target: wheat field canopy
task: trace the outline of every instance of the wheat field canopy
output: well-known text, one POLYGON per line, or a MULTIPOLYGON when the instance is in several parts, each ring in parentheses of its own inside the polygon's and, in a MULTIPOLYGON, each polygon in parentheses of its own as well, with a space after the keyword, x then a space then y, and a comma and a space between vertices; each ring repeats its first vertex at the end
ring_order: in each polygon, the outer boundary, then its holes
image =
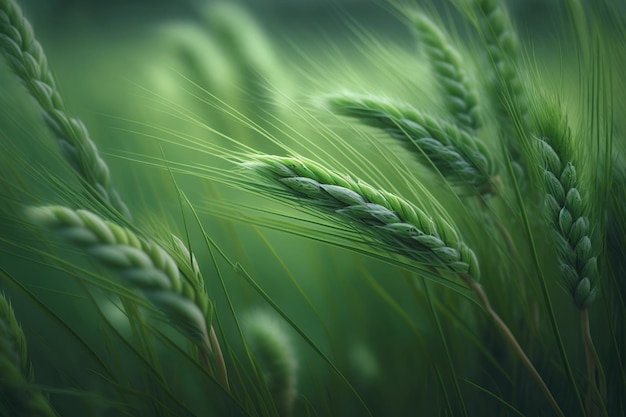
POLYGON ((626 8, 622 1, 396 0, 132 1, 0 0, 0 416, 410 416, 626 416, 626 80, 620 73, 626 62, 626 8))

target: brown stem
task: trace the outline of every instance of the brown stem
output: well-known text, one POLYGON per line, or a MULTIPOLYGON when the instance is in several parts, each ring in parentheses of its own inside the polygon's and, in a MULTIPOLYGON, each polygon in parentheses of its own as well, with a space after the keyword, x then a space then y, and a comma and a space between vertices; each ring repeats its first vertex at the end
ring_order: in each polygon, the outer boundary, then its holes
POLYGON ((219 373, 225 388, 230 391, 229 385, 226 366, 222 352, 213 326, 211 324, 209 335, 214 351, 214 355, 216 362, 217 369, 219 373))
POLYGON ((560 408, 546 384, 530 360, 525 353, 508 327, 491 306, 486 294, 479 283, 475 282, 471 277, 465 274, 459 274, 462 279, 477 296, 502 333, 505 339, 511 346, 523 364, 528 370, 533 378, 539 386, 554 410, 559 417, 564 417, 564 413, 560 408))

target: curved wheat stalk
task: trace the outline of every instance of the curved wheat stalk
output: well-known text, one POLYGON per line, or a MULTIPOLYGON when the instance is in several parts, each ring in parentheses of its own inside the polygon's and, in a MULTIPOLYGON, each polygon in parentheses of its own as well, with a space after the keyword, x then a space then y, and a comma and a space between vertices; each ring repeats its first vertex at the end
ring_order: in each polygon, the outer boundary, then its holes
POLYGON ((244 165, 255 170, 276 185, 279 196, 298 200, 331 214, 349 221, 358 227, 360 231, 384 244, 389 251, 405 255, 420 265, 426 266, 436 272, 441 269, 455 272, 478 298, 504 337, 538 385, 555 411, 560 416, 565 416, 542 378, 506 324, 493 309, 485 292, 479 282, 479 264, 474 252, 463 242, 454 227, 441 218, 433 218, 409 202, 391 193, 377 189, 357 179, 336 173, 304 158, 255 155, 244 165))
POLYGON ((106 266, 117 271, 124 278, 124 283, 141 294, 170 320, 172 324, 194 341, 203 355, 215 355, 223 385, 228 386, 225 365, 220 351, 212 349, 217 341, 212 327, 209 322, 210 304, 202 283, 202 279, 193 257, 179 240, 175 240, 177 257, 187 257, 187 262, 178 262, 156 242, 138 235, 129 229, 103 219, 94 213, 84 210, 75 210, 60 206, 28 207, 26 214, 31 221, 52 230, 106 266))
POLYGON ((0 49, 13 71, 23 83, 29 92, 34 97, 42 112, 46 123, 56 137, 60 149, 63 155, 90 188, 89 191, 109 207, 116 210, 127 218, 130 218, 130 212, 112 183, 108 166, 99 153, 84 124, 79 119, 71 117, 67 112, 53 76, 49 68, 45 53, 34 35, 33 29, 17 4, 12 0, 0 0, 0 49))
POLYGON ((374 97, 346 93, 329 97, 326 102, 332 110, 341 115, 355 118, 368 125, 382 129, 399 141, 422 161, 434 165, 444 178, 454 184, 461 185, 481 194, 494 193, 493 181, 497 168, 490 151, 482 141, 452 124, 425 114, 408 105, 374 97))
POLYGON ((57 415, 41 392, 30 385, 34 383, 34 373, 27 355, 26 339, 10 305, 3 294, 0 294, 0 414, 5 415, 36 417, 56 417, 57 415))
POLYGON ((416 13, 409 16, 418 35, 418 39, 425 51, 433 68, 436 79, 444 91, 443 99, 447 109, 459 126, 469 131, 474 131, 480 128, 482 124, 479 112, 478 101, 476 94, 466 75, 467 64, 464 64, 460 55, 441 28, 425 15, 416 13))

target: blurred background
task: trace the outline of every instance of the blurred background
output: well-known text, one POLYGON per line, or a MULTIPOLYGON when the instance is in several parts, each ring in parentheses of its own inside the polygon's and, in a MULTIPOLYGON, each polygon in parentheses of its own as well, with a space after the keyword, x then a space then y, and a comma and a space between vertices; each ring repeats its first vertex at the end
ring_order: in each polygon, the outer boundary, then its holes
MULTIPOLYGON (((151 0, 21 0, 21 4, 45 50, 70 114, 83 120, 111 168, 112 179, 135 213, 138 224, 162 234, 170 231, 183 237, 190 213, 181 209, 177 187, 182 188, 199 214, 203 226, 227 254, 244 265, 263 290, 295 321, 357 388, 375 415, 434 415, 452 394, 452 376, 440 340, 443 331, 458 375, 489 387, 531 415, 540 415, 542 403, 526 378, 521 390, 509 378, 517 369, 474 302, 450 289, 430 284, 443 325, 433 318, 428 292, 408 284, 411 274, 396 265, 299 236, 248 224, 260 199, 203 177, 202 166, 233 168, 211 155, 210 144, 240 151, 228 138, 261 152, 286 154, 271 138, 314 159, 311 142, 328 151, 336 137, 363 139, 353 128, 331 116, 318 103, 320 95, 345 90, 381 94, 436 111, 441 109, 429 72, 411 30, 395 8, 380 0, 331 0, 164 1, 151 0), (190 168, 192 175, 176 175, 176 185, 164 167, 163 156, 176 168, 190 168), (512 365, 505 373, 493 367, 512 365)), ((68 203, 46 179, 48 171, 77 186, 77 181, 59 156, 29 97, 4 64, 0 64, 0 161, 4 183, 1 229, 0 264, 89 342, 95 351, 106 352, 104 321, 74 277, 82 272, 56 269, 30 251, 40 237, 27 235, 17 218, 22 204, 68 203)), ((4 286, 28 335, 38 383, 100 392, 102 381, 81 371, 95 366, 87 354, 68 369, 57 360, 66 352, 83 352, 80 343, 58 340, 66 331, 13 284, 4 286)), ((562 0, 510 0, 510 12, 524 42, 530 43, 547 80, 575 75, 574 48, 562 34, 566 28, 562 0)), ((210 294, 233 358, 244 357, 234 318, 269 306, 241 276, 220 263, 227 292, 214 273, 216 268, 195 222, 190 228, 210 294)), ((300 356, 302 393, 322 410, 318 415, 364 415, 352 392, 311 347, 292 332, 300 356)), ((514 329, 529 341, 551 330, 535 329, 527 318, 531 309, 499 273, 508 267, 496 262, 486 270, 499 278, 484 285, 498 296, 494 303, 514 329)), ((482 231, 449 192, 433 184, 432 192, 451 212, 471 241, 483 243, 482 231)), ((451 7, 433 1, 417 5, 444 15, 450 31, 465 44, 473 46, 473 39, 463 34, 468 27, 451 7)), ((555 350, 537 341, 538 361, 560 395, 568 390, 558 384, 562 375, 552 356, 555 350)), ((507 407, 467 385, 462 386, 468 408, 480 410, 486 400, 495 416, 507 407)), ((368 181, 377 182, 375 175, 353 159, 339 155, 343 166, 368 181)), ((59 409, 78 416, 71 392, 50 394, 59 409)), ((185 379, 188 366, 168 370, 192 387, 186 398, 192 404, 199 389, 185 379)), ((574 346, 572 356, 579 354, 578 328, 564 330, 564 338, 574 346)), ((379 157, 378 149, 365 140, 361 155, 372 161, 379 157)), ((61 257, 89 270, 93 265, 66 250, 61 257)), ((123 326, 123 318, 112 304, 107 310, 108 320, 123 326)), ((99 400, 83 397, 84 410, 98 409, 99 400)), ((564 293, 554 284, 555 299, 567 307, 564 293)), ((626 12, 626 1, 614 0, 614 11, 626 12)), ((493 246, 479 248, 485 260, 493 255, 493 246)), ((388 181, 402 184, 390 168, 388 181)), ((207 411, 216 405, 196 404, 198 410, 207 411)), ((537 295, 534 281, 522 284, 537 295)), ((129 360, 131 372, 145 369, 129 360)), ((294 217, 299 211, 279 208, 294 217)))

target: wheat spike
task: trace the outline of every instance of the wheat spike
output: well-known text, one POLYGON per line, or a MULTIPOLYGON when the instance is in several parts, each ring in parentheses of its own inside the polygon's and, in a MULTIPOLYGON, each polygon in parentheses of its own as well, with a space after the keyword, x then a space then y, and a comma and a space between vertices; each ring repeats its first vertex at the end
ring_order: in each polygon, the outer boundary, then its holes
POLYGON ((461 185, 481 194, 493 193, 495 189, 492 181, 497 171, 491 152, 481 140, 445 121, 420 112, 408 104, 395 102, 375 97, 347 93, 327 98, 327 103, 331 109, 338 114, 354 118, 368 125, 382 129, 399 141, 418 158, 428 164, 434 165, 444 178, 454 184, 461 185))
POLYGON ((46 56, 40 44, 36 39, 32 28, 19 7, 13 0, 0 0, 0 48, 10 66, 40 107, 46 123, 56 137, 62 154, 90 187, 90 191, 109 207, 118 211, 127 218, 130 218, 130 212, 112 183, 108 166, 101 157, 83 122, 68 115, 54 78, 49 68, 46 56))
POLYGON ((288 336, 277 320, 268 313, 260 311, 247 316, 244 322, 244 330, 248 344, 265 377, 269 389, 278 411, 279 416, 284 417, 292 416, 297 393, 297 372, 298 364, 293 346, 288 336))
POLYGON ((34 382, 33 370, 27 356, 26 339, 10 305, 3 294, 0 294, 0 415, 34 417, 48 417, 57 416, 44 396, 40 391, 31 386, 34 382))
POLYGON ((467 65, 463 63, 461 56, 441 28, 425 15, 416 13, 410 16, 413 25, 417 32, 419 40, 428 57, 436 78, 445 93, 443 99, 448 111, 452 115, 459 126, 469 131, 475 131, 481 127, 481 122, 477 96, 468 80, 466 73, 467 65))
POLYGON ((476 26, 482 37, 487 49, 487 53, 493 72, 488 80, 488 87, 498 114, 505 140, 517 169, 523 173, 523 165, 519 160, 521 152, 519 143, 514 140, 517 135, 517 128, 518 122, 524 129, 529 127, 529 117, 528 100, 523 86, 519 68, 519 55, 520 45, 516 31, 507 12, 505 5, 499 0, 470 0, 471 5, 473 6, 476 26))
POLYGON ((564 285, 577 307, 582 310, 587 308, 593 301, 596 295, 598 273, 595 252, 597 245, 593 242, 587 204, 583 195, 571 149, 572 139, 571 131, 564 116, 554 109, 546 109, 546 111, 538 114, 537 127, 538 137, 536 141, 537 151, 541 158, 543 179, 545 190, 545 210, 557 250, 564 285))
POLYGON ((545 213, 556 248, 563 285, 581 314, 581 332, 586 355, 588 383, 585 404, 587 415, 594 416, 600 415, 600 404, 605 401, 606 387, 602 363, 598 361, 591 333, 589 314, 589 307, 596 298, 599 274, 596 253, 600 246, 596 240, 598 235, 593 233, 594 226, 589 217, 591 207, 584 184, 576 168, 580 161, 574 151, 573 136, 567 120, 558 103, 545 102, 534 113, 537 136, 534 143, 536 152, 541 162, 545 199, 545 213))
POLYGON ((400 197, 386 191, 377 189, 357 179, 336 173, 304 158, 255 155, 244 165, 257 171, 272 181, 279 196, 300 201, 331 214, 348 220, 355 224, 363 234, 367 234, 385 245, 389 251, 403 254, 421 265, 437 269, 442 268, 454 271, 477 296, 505 338, 537 383, 559 416, 564 415, 542 378, 506 324, 493 309, 485 292, 479 282, 479 264, 474 252, 462 241, 454 228, 441 218, 432 218, 415 206, 400 197))
POLYGON ((474 252, 462 242, 456 230, 447 222, 442 219, 434 219, 412 204, 400 197, 383 190, 379 190, 360 180, 336 173, 304 158, 255 155, 247 165, 268 177, 288 193, 289 197, 303 199, 309 204, 348 220, 359 226, 360 230, 384 243, 393 252, 398 252, 411 258, 423 265, 438 268, 443 268, 469 275, 475 279, 479 279, 479 267, 474 252))
POLYGON ((198 290, 194 279, 189 279, 183 275, 174 259, 156 242, 140 236, 128 229, 106 220, 87 210, 75 210, 60 206, 43 206, 27 208, 27 217, 35 223, 53 230, 106 266, 117 271, 124 279, 126 284, 140 293, 171 320, 174 325, 179 328, 200 346, 207 346, 208 339, 206 318, 209 308, 206 294, 198 290))

